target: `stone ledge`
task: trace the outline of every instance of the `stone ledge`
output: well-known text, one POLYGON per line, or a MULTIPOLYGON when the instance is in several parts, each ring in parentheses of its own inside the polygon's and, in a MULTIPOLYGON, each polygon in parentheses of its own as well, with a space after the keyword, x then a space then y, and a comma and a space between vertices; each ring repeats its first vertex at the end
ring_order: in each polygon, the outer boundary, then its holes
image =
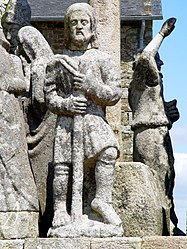
POLYGON ((38 236, 38 220, 39 214, 38 212, 20 211, 13 211, 9 212, 0 212, 0 241, 3 241, 3 239, 9 240, 14 239, 21 238, 19 239, 32 238, 37 238, 38 236))
POLYGON ((0 240, 0 249, 59 249, 187 249, 187 237, 183 236, 168 237, 160 236, 153 236, 151 237, 145 237, 141 238, 137 237, 125 237, 121 238, 117 237, 109 238, 85 238, 71 239, 67 238, 63 239, 58 239, 52 238, 48 239, 36 238, 38 239, 12 240, 0 240))
POLYGON ((143 237, 142 242, 141 249, 186 249, 187 247, 187 237, 185 236, 176 236, 172 237, 158 236, 154 236, 152 237, 143 237))
POLYGON ((0 249, 23 249, 24 247, 24 245, 25 241, 20 239, 14 239, 10 240, 0 240, 0 249))

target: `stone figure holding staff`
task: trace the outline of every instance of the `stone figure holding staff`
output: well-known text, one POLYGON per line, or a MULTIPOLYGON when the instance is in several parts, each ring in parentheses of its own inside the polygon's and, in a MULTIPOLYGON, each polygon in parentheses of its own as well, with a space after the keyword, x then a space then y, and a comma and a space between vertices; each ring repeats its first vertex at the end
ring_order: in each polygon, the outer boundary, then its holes
MULTIPOLYGON (((105 107, 113 105, 117 103, 121 96, 120 80, 119 71, 109 55, 98 50, 96 34, 96 24, 92 7, 85 3, 78 3, 70 6, 67 10, 65 17, 65 49, 63 55, 55 55, 47 67, 44 91, 47 105, 50 111, 58 115, 54 145, 54 180, 53 184, 54 212, 54 216, 50 236, 68 237, 67 229, 74 236, 101 236, 101 226, 105 232, 110 230, 111 236, 122 235, 121 221, 112 206, 112 192, 115 161, 119 154, 119 147, 113 132, 106 120, 105 115, 105 107), (83 178, 83 165, 88 160, 95 161, 95 179, 96 187, 95 196, 91 203, 92 210, 99 214, 102 219, 102 222, 93 221, 91 226, 95 229, 83 228, 83 219, 82 200, 83 178), (73 173, 72 182, 72 198, 70 212, 67 211, 67 197, 68 185, 71 169, 73 173), (79 222, 78 231, 71 231, 70 224, 79 222), (68 228, 63 231, 63 227, 68 228)), ((103 232, 103 236, 108 236, 103 232)))

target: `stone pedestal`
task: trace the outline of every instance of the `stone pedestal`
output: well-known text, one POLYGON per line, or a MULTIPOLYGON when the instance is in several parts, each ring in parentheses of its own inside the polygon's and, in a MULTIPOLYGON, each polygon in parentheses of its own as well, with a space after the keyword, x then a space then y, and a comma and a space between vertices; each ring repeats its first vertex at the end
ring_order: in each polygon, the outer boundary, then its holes
MULTIPOLYGON (((19 239, 26 238, 34 238, 38 237, 38 222, 39 216, 38 212, 29 212, 25 211, 19 212, 14 211, 16 212, 0 212, 0 239, 12 239, 21 238, 19 239)), ((15 248, 13 247, 8 247, 11 248, 15 248)))
POLYGON ((124 229, 124 236, 132 237, 141 236, 139 237, 147 236, 151 236, 168 234, 169 230, 170 216, 169 217, 170 207, 169 202, 163 194, 158 176, 156 172, 151 170, 148 166, 141 163, 116 163, 116 173, 113 192, 113 205, 116 211, 122 220, 122 224, 124 229))
POLYGON ((123 236, 123 231, 122 227, 117 226, 109 224, 104 224, 101 222, 90 220, 85 216, 85 217, 84 221, 83 219, 79 221, 70 223, 70 224, 61 227, 55 228, 50 228, 48 233, 48 237, 59 238, 77 238, 86 237, 97 238, 114 237, 119 237, 123 236))

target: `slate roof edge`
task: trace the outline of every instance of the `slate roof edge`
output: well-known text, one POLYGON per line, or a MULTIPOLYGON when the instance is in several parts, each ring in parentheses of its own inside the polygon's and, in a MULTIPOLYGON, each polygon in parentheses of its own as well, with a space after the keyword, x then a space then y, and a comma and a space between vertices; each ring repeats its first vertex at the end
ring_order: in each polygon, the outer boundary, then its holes
MULTIPOLYGON (((147 20, 162 20, 163 18, 163 16, 161 15, 155 15, 145 16, 141 15, 143 16, 121 16, 121 21, 130 21, 147 20)), ((32 16, 31 19, 31 21, 43 22, 52 21, 64 21, 64 16, 32 16)))
POLYGON ((31 21, 64 21, 64 16, 32 16, 31 19, 31 21))

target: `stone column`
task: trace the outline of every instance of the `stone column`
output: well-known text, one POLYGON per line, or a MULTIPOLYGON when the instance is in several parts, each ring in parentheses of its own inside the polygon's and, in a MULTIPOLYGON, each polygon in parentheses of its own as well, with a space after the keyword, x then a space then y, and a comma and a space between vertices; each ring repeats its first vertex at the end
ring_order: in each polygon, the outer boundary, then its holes
MULTIPOLYGON (((109 53, 113 58, 119 67, 120 71, 120 0, 89 0, 88 2, 91 6, 95 8, 96 16, 98 21, 97 25, 97 29, 99 45, 100 50, 109 53)), ((121 121, 121 100, 116 105, 111 107, 107 108, 107 118, 116 135, 120 145, 120 151, 122 151, 121 121)), ((119 160, 122 161, 122 155, 119 160)))

